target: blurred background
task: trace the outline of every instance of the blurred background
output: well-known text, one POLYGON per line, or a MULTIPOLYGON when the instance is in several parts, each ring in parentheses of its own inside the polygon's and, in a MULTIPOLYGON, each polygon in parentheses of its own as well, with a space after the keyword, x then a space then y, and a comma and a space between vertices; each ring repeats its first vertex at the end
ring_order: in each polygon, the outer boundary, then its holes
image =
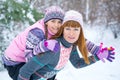
POLYGON ((107 29, 111 30, 112 34, 114 38, 114 39, 118 39, 120 36, 120 0, 65 0, 67 1, 63 0, 0 0, 0 71, 4 70, 1 60, 1 55, 4 54, 4 51, 8 45, 9 45, 11 40, 18 34, 27 27, 31 25, 37 21, 38 20, 42 18, 43 18, 44 14, 44 9, 48 7, 53 5, 57 5, 59 6, 66 11, 71 10, 71 9, 76 10, 82 13, 83 17, 84 17, 84 21, 85 27, 92 28, 96 27, 96 29, 103 28, 103 31, 107 29))

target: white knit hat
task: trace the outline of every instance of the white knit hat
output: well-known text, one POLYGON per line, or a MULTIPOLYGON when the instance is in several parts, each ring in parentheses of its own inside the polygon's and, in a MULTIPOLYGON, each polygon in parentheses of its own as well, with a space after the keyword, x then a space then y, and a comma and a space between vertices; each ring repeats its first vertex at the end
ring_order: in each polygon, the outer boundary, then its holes
POLYGON ((83 27, 83 19, 82 14, 77 11, 73 10, 70 10, 66 12, 65 15, 64 19, 63 20, 63 24, 68 21, 71 20, 79 22, 82 27, 83 27))

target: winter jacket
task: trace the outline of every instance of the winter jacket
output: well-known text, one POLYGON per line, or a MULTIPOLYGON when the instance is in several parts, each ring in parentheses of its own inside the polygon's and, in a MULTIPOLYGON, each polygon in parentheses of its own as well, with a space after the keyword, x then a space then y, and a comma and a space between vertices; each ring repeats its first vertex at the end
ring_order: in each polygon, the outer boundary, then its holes
MULTIPOLYGON (((36 39, 40 39, 37 41, 40 41, 43 37, 44 39, 44 34, 45 32, 44 27, 44 23, 43 19, 36 22, 36 23, 31 26, 30 26, 24 31, 15 37, 11 43, 10 44, 5 51, 3 58, 3 62, 5 59, 5 62, 7 58, 8 61, 19 62, 17 63, 22 62, 26 62, 25 57, 27 47, 26 43, 27 41, 27 37, 30 31, 31 31, 31 32, 35 30, 33 29, 37 29, 37 31, 32 34, 36 34, 34 35, 38 36, 40 37, 36 39)), ((37 42, 35 42, 31 45, 33 45, 37 42)), ((9 65, 6 61, 5 63, 7 63, 9 65)), ((33 37, 32 35, 31 38, 33 37)), ((14 66, 14 63, 13 64, 14 66)))
MULTIPOLYGON (((20 69, 20 73, 18 79, 19 80, 29 80, 32 75, 33 79, 33 80, 37 80, 38 79, 43 78, 47 79, 53 77, 58 72, 63 69, 66 64, 67 64, 68 60, 70 60, 74 67, 79 68, 83 67, 88 66, 84 61, 82 57, 81 59, 80 57, 77 50, 76 46, 74 46, 70 43, 69 43, 62 37, 61 37, 57 39, 58 43, 56 43, 58 48, 59 49, 55 52, 51 51, 48 51, 42 54, 43 55, 36 56, 32 58, 20 69)), ((93 56, 95 57, 93 58, 89 57, 90 63, 91 64, 95 63, 96 60, 94 58, 97 58, 97 56, 93 56)), ((44 49, 46 49, 45 47, 44 49)))

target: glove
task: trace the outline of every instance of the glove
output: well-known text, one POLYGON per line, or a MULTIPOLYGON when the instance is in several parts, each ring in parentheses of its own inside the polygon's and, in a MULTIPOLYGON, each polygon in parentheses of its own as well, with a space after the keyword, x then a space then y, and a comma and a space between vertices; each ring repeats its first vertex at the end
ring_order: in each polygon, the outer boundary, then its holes
POLYGON ((39 55, 37 54, 43 53, 50 50, 54 52, 55 53, 56 53, 60 50, 60 46, 57 40, 44 40, 42 41, 34 48, 33 53, 35 55, 39 55))
POLYGON ((114 56, 115 52, 113 51, 116 50, 112 47, 106 48, 108 47, 102 48, 102 46, 103 44, 101 42, 100 49, 97 55, 99 59, 103 61, 104 62, 105 62, 104 58, 111 62, 112 62, 113 59, 115 59, 114 56))
POLYGON ((60 46, 57 40, 46 40, 44 43, 45 47, 48 47, 46 48, 56 53, 57 52, 60 50, 60 46))

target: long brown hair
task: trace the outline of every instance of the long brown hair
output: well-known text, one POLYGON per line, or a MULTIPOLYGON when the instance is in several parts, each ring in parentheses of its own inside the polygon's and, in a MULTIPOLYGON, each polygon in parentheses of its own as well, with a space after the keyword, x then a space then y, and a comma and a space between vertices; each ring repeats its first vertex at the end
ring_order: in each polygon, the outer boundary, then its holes
POLYGON ((80 51, 85 61, 85 63, 89 64, 90 63, 88 57, 88 53, 86 45, 85 36, 84 38, 83 30, 81 26, 78 22, 72 20, 68 20, 70 21, 65 22, 61 27, 59 31, 53 36, 52 35, 51 39, 55 39, 61 36, 63 36, 63 32, 65 27, 80 27, 81 29, 80 34, 78 40, 74 43, 77 47, 78 45, 78 48, 80 51))

